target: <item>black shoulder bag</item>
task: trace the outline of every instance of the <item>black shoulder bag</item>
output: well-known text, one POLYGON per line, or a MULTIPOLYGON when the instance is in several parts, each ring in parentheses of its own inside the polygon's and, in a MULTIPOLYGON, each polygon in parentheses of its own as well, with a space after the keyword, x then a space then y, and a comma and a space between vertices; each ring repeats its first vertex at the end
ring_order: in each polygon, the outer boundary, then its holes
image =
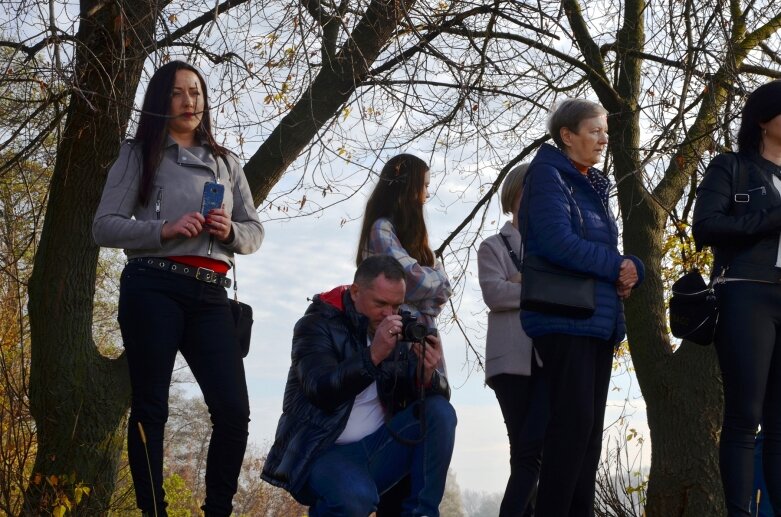
MULTIPOLYGON (((238 301, 237 294, 236 265, 234 260, 232 271, 233 277, 233 299, 228 299, 236 330, 237 339, 241 352, 242 358, 247 357, 250 347, 251 331, 254 320, 252 307, 245 303, 238 301)), ((230 178, 230 168, 224 155, 222 159, 225 165, 230 178)), ((219 165, 217 165, 218 169, 218 178, 219 176, 219 165)))
POLYGON ((234 295, 233 299, 228 299, 236 329, 237 340, 241 351, 242 358, 246 357, 249 353, 252 326, 254 321, 253 316, 253 311, 251 306, 245 303, 238 301, 237 295, 236 266, 234 261, 233 272, 233 283, 234 295))
MULTIPOLYGON (((595 298, 595 280, 591 275, 561 267, 552 263, 540 255, 531 255, 525 252, 522 265, 521 310, 579 319, 586 319, 593 316, 596 307, 595 298)), ((579 207, 573 196, 571 202, 577 211, 580 223, 581 236, 585 238, 585 226, 579 207)), ((528 201, 526 207, 526 218, 524 226, 524 241, 527 233, 529 214, 528 201)), ((572 187, 564 177, 559 175, 564 183, 568 185, 572 195, 572 187)), ((530 181, 526 188, 532 187, 530 181)))

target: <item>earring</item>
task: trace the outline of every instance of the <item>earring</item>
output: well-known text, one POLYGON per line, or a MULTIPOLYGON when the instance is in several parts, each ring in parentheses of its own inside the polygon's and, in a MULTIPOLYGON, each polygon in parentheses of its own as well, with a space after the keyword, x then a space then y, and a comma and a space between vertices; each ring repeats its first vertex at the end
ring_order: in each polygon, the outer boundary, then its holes
POLYGON ((767 135, 767 131, 764 127, 762 130, 762 135, 765 136, 767 135))

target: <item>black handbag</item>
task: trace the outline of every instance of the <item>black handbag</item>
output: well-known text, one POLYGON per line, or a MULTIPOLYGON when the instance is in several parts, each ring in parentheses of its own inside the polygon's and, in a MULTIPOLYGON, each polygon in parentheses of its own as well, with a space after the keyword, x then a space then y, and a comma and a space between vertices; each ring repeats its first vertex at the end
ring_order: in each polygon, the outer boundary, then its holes
MULTIPOLYGON (((521 269, 522 273, 521 301, 520 306, 522 311, 530 311, 578 319, 586 319, 594 315, 596 305, 596 285, 594 277, 588 274, 568 269, 555 265, 543 257, 536 255, 529 255, 525 253, 521 269)), ((581 212, 573 197, 572 202, 579 216, 581 231, 585 234, 585 228, 581 212)), ((528 202, 526 222, 528 224, 528 202)), ((563 182, 567 183, 566 179, 562 178, 563 182)))
POLYGON ((672 287, 672 295, 669 302, 669 308, 670 330, 675 337, 681 338, 705 346, 712 344, 718 317, 718 305, 712 282, 707 285, 697 268, 693 269, 675 281, 672 287))
POLYGON ((556 266, 539 256, 525 256, 523 264, 518 258, 506 237, 499 233, 515 266, 522 275, 521 302, 521 309, 537 312, 551 313, 574 318, 584 319, 590 317, 595 312, 594 279, 588 275, 556 266))
MULTIPOLYGON (((235 262, 232 270, 233 278, 233 286, 234 296, 232 300, 228 299, 229 304, 236 329, 237 340, 241 351, 242 358, 245 358, 249 352, 251 336, 251 331, 253 323, 253 311, 251 306, 245 303, 238 301, 237 294, 236 267, 235 262)), ((221 156, 227 171, 228 177, 230 177, 230 167, 225 156, 221 156)), ((219 164, 217 167, 217 177, 219 181, 219 164)))
POLYGON ((238 301, 237 296, 236 268, 234 263, 233 272, 233 280, 234 298, 228 300, 235 325, 238 344, 240 348, 242 358, 246 357, 249 352, 252 326, 254 321, 253 318, 253 311, 251 306, 245 303, 238 301))
POLYGON ((586 319, 593 316, 596 307, 595 302, 595 279, 590 275, 557 266, 540 256, 527 254, 524 258, 522 272, 521 310, 537 312, 579 319, 586 319))

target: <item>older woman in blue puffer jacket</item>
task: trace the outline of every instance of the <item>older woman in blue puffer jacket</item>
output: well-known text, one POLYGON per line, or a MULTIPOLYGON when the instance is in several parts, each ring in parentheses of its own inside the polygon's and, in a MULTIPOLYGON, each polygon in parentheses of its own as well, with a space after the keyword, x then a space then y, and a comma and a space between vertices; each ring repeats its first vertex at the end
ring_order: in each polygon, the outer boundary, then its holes
POLYGON ((547 516, 593 516, 595 480, 601 449, 602 430, 614 348, 625 336, 625 326, 622 302, 643 279, 643 264, 635 257, 622 255, 618 250, 618 228, 608 203, 610 183, 606 176, 596 168, 607 145, 607 113, 600 105, 581 99, 571 99, 559 104, 549 119, 548 130, 557 147, 544 143, 530 165, 520 212, 520 227, 524 234, 525 254, 541 256, 556 265, 593 276, 596 281, 596 310, 590 318, 579 319, 528 311, 521 311, 522 325, 543 361, 543 378, 549 389, 551 415, 546 433, 540 477, 536 514, 547 516))

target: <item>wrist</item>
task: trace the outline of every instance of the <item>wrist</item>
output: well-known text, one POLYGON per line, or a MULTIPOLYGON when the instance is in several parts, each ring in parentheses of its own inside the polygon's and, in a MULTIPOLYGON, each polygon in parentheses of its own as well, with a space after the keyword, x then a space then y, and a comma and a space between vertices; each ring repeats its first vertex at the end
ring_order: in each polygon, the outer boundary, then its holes
POLYGON ((170 227, 170 223, 169 225, 168 221, 164 221, 160 229, 160 238, 161 242, 169 240, 172 237, 169 233, 170 227))
POLYGON ((370 346, 369 349, 370 360, 374 366, 378 366, 381 361, 382 360, 378 358, 376 354, 376 350, 374 346, 370 346))
POLYGON ((233 242, 235 238, 235 233, 232 224, 232 222, 230 228, 227 238, 220 240, 224 244, 229 244, 233 242))

